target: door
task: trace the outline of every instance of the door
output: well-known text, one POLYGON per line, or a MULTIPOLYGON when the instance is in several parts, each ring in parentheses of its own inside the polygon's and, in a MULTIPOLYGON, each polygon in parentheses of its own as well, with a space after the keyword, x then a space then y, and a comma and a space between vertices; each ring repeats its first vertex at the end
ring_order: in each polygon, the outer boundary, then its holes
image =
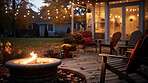
POLYGON ((116 8, 110 8, 110 38, 112 38, 113 34, 117 32, 121 32, 122 34, 122 7, 118 7, 116 8))
POLYGON ((110 30, 110 38, 111 38, 113 34, 117 32, 121 32, 122 34, 122 39, 129 39, 132 32, 137 31, 135 30, 139 30, 139 5, 134 5, 136 6, 130 6, 116 7, 110 8, 110 17, 109 15, 110 19, 110 28, 109 26, 110 30))

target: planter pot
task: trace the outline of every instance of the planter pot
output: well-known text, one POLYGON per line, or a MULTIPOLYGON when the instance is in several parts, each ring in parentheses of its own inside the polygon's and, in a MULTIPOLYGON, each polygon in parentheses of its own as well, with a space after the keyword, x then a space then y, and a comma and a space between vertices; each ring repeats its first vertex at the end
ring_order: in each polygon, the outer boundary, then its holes
POLYGON ((64 50, 64 57, 68 57, 69 55, 69 50, 64 50))

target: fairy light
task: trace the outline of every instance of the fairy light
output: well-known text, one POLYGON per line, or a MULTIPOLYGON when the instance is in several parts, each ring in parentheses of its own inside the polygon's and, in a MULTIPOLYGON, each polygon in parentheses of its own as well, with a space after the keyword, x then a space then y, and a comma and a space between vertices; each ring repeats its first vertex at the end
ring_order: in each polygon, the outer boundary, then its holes
POLYGON ((78 4, 80 3, 78 2, 77 2, 78 4))
POLYGON ((50 13, 47 14, 50 15, 50 13))
POLYGON ((58 13, 58 12, 59 11, 55 12, 58 13))
POLYGON ((50 19, 50 17, 47 18, 50 19))
POLYGON ((42 16, 39 18, 44 18, 42 16))
POLYGON ((55 17, 58 18, 58 16, 55 17))
POLYGON ((5 11, 5 13, 8 13, 8 11, 5 11))
POLYGON ((37 14, 40 15, 40 13, 37 14))
POLYGON ((72 17, 72 15, 69 16, 72 17))
POLYGON ((84 4, 84 2, 81 3, 84 4))
POLYGON ((98 4, 97 2, 96 4, 98 4))
POLYGON ((102 4, 104 3, 99 3, 102 4))
POLYGON ((29 13, 26 14, 29 15, 29 13))
POLYGON ((58 9, 55 10, 58 11, 58 9))
POLYGON ((27 11, 30 12, 30 10, 27 11))
POLYGON ((71 0, 69 3, 71 4, 71 0))
POLYGON ((66 10, 66 8, 63 9, 66 10))
POLYGON ((128 9, 125 10, 128 11, 128 9))
POLYGON ((110 16, 109 16, 110 18, 112 17, 110 16))
POLYGON ((49 12, 49 11, 50 10, 46 11, 49 12))
POLYGON ((90 5, 92 5, 91 3, 90 5))
POLYGON ((67 9, 65 12, 67 13, 67 9))
POLYGON ((122 2, 121 0, 120 3, 122 2))
POLYGON ((8 8, 5 8, 5 10, 8 10, 8 8))
POLYGON ((17 13, 19 11, 17 8, 17 13))
POLYGON ((26 15, 23 16, 26 17, 26 15))
POLYGON ((120 16, 117 17, 120 18, 120 16))
POLYGON ((114 17, 117 18, 117 15, 114 17))
POLYGON ((87 2, 89 2, 88 0, 87 2))
POLYGON ((15 16, 17 15, 16 13, 15 16))
POLYGON ((62 17, 65 18, 65 16, 62 17))
POLYGON ((34 16, 31 17, 34 18, 34 16))
POLYGON ((15 13, 18 14, 18 12, 15 13))

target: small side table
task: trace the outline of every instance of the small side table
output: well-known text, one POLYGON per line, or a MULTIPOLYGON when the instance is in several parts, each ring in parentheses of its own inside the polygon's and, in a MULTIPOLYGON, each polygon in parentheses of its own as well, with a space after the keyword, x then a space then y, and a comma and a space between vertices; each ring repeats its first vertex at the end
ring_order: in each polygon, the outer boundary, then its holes
POLYGON ((130 48, 135 48, 132 46, 128 46, 122 45, 124 46, 118 46, 119 50, 119 54, 122 55, 124 55, 127 49, 130 48))

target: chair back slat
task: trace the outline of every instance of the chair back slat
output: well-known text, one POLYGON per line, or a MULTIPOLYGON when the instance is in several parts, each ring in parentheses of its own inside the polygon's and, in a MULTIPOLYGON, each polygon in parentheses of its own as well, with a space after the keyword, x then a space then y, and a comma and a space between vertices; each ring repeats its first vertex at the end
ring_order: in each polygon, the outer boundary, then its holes
POLYGON ((116 45, 120 39, 122 34, 119 32, 117 32, 113 34, 113 37, 110 44, 112 44, 113 46, 117 46, 116 45))
POLYGON ((135 46, 137 42, 143 35, 144 34, 140 31, 139 30, 135 31, 131 34, 128 44, 129 45, 135 46))

